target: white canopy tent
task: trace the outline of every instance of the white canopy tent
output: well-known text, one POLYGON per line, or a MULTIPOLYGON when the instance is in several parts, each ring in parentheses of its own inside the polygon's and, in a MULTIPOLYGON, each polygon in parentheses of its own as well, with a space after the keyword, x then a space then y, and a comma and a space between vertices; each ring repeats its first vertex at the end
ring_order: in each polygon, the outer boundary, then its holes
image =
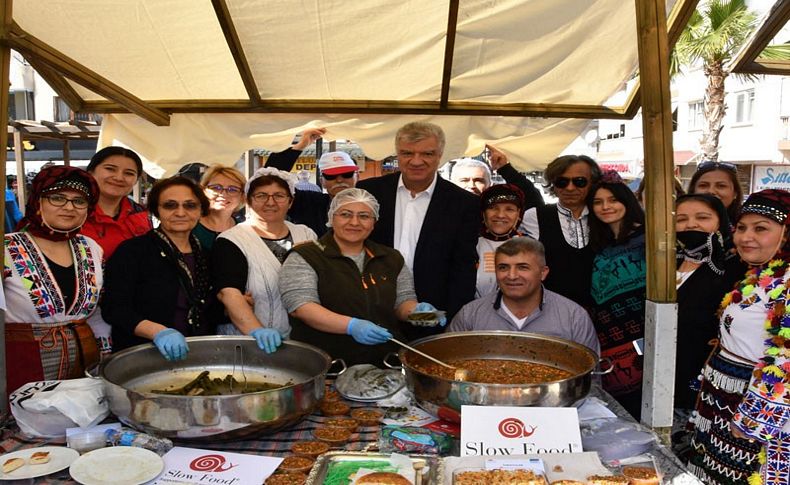
MULTIPOLYGON (((641 105, 647 170, 648 299, 662 304, 674 301, 674 236, 671 212, 672 159, 668 53, 698 1, 679 0, 668 15, 673 0, 388 0, 302 2, 287 0, 0 0, 0 79, 7 83, 10 49, 19 50, 74 111, 114 113, 106 117, 99 145, 118 143, 132 147, 165 174, 190 161, 233 163, 245 149, 286 147, 295 132, 309 126, 329 127, 327 138, 354 139, 373 159, 392 154, 395 129, 410 120, 429 119, 443 126, 449 137, 444 158, 477 153, 487 141, 504 149, 521 169, 543 167, 585 128, 586 119, 632 118, 641 105), (642 73, 623 106, 607 106, 604 102, 636 74, 642 73)), ((671 416, 659 370, 673 365, 675 350, 651 347, 659 334, 660 318, 648 319, 646 395, 663 398, 663 404, 643 414, 653 426, 666 426, 671 416)), ((7 89, 0 91, 0 116, 7 125, 7 89)), ((675 335, 670 317, 667 336, 675 335)), ((4 390, 4 380, 0 379, 0 398, 4 390)))

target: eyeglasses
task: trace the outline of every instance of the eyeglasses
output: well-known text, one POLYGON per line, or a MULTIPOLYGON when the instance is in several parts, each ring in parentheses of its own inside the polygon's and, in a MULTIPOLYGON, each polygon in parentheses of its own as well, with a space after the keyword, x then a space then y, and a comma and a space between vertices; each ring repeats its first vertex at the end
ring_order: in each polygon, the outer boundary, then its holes
POLYGON ((350 221, 356 216, 359 221, 365 223, 374 220, 373 214, 366 212, 361 212, 355 213, 351 211, 343 210, 345 211, 336 212, 334 215, 343 221, 350 221))
POLYGON ((160 208, 171 211, 176 210, 180 207, 187 211, 192 211, 199 210, 201 207, 200 203, 196 201, 186 201, 182 203, 176 202, 178 201, 169 200, 160 204, 160 208))
POLYGON ((89 206, 89 202, 87 199, 80 197, 70 199, 63 195, 59 194, 55 194, 51 195, 46 195, 41 197, 48 200, 50 204, 56 207, 64 207, 69 201, 75 209, 84 209, 89 206))
POLYGON ((356 172, 352 171, 352 172, 343 173, 334 175, 331 175, 323 173, 321 175, 325 180, 332 181, 339 177, 341 177, 345 179, 352 179, 356 172))
POLYGON ((228 196, 239 196, 242 192, 242 188, 235 186, 231 186, 225 187, 219 184, 212 184, 205 187, 215 193, 224 193, 228 196))
POLYGON ((737 173, 737 167, 735 164, 727 162, 708 161, 700 163, 697 167, 697 171, 709 171, 717 169, 721 169, 737 173))
POLYGON ((572 182, 574 186, 578 188, 583 188, 588 185, 589 181, 586 177, 575 177, 571 178, 565 177, 559 177, 553 181, 552 185, 558 188, 563 189, 569 186, 572 182))
POLYGON ((260 192, 251 196, 257 202, 262 203, 266 203, 270 198, 274 200, 274 202, 278 204, 282 204, 288 201, 289 197, 287 194, 283 193, 268 194, 264 192, 260 192))

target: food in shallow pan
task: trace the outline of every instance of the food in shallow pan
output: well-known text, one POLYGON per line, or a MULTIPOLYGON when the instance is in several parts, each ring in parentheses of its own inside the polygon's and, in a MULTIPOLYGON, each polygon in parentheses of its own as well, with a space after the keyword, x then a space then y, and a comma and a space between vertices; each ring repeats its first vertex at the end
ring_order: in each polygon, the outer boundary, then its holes
POLYGON ((194 379, 188 383, 180 387, 173 386, 160 389, 154 389, 150 391, 151 393, 168 395, 191 396, 204 396, 233 395, 251 393, 282 388, 284 385, 262 382, 245 381, 240 382, 229 374, 222 378, 216 377, 212 378, 209 371, 203 371, 194 379))
POLYGON ((464 471, 454 474, 453 485, 546 485, 546 481, 544 477, 529 470, 476 470, 474 471, 464 471))
POLYGON ((300 441, 292 444, 291 450, 295 455, 312 458, 314 459, 320 455, 329 451, 330 445, 327 443, 319 441, 300 441))
MULTIPOLYGON (((460 359, 458 360, 448 360, 448 364, 454 367, 468 370, 468 381, 480 383, 505 384, 534 384, 561 380, 573 377, 572 373, 552 366, 517 360, 495 359, 460 359)), ((412 364, 417 371, 430 375, 450 380, 454 380, 455 370, 447 368, 431 362, 412 364)))

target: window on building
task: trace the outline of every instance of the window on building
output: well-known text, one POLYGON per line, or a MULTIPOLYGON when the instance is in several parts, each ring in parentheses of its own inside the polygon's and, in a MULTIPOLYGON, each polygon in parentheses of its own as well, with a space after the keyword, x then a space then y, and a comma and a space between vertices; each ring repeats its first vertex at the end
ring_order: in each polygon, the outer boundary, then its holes
POLYGON ((10 91, 9 96, 8 115, 10 120, 35 120, 34 100, 32 91, 10 91))
POLYGON ((672 112, 672 131, 676 133, 678 126, 678 108, 675 108, 672 112))
POLYGON ((740 92, 736 94, 735 107, 735 123, 748 123, 752 121, 752 115, 754 106, 755 94, 753 89, 740 92))
POLYGON ((704 104, 702 100, 694 102, 689 102, 688 130, 695 130, 702 129, 704 124, 704 104))
POLYGON ((72 112, 70 108, 62 98, 57 96, 53 98, 54 108, 54 122, 67 122, 71 120, 72 112))

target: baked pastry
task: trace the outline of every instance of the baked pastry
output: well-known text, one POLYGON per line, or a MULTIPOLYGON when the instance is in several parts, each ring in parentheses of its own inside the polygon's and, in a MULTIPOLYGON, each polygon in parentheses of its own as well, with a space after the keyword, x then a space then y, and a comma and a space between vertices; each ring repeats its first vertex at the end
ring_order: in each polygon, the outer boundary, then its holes
POLYGON ((50 452, 34 452, 31 456, 29 462, 31 465, 44 464, 50 462, 50 452))
POLYGON ((543 476, 536 474, 530 470, 481 470, 477 471, 469 471, 458 473, 454 478, 454 485, 546 485, 546 481, 543 476))
POLYGON ((11 458, 13 459, 6 460, 3 464, 2 469, 4 474, 9 473, 21 467, 25 464, 25 460, 21 458, 11 458))
POLYGON ((324 427, 313 430, 314 437, 319 440, 335 446, 341 445, 347 442, 353 432, 345 428, 331 427, 324 427))
POLYGON ((412 482, 400 474, 389 472, 374 472, 361 477, 354 482, 355 484, 374 485, 412 485, 412 482))
POLYGON ((622 475, 612 475, 608 476, 598 475, 588 476, 588 485, 628 485, 630 481, 628 478, 622 475))
POLYGON ((296 455, 315 459, 320 455, 327 452, 330 448, 330 444, 320 441, 300 441, 293 444, 290 450, 296 455))
POLYGON ((635 466, 625 466, 622 470, 622 474, 629 479, 631 485, 659 485, 659 479, 656 470, 651 467, 635 466))
POLYGON ((302 485, 307 481, 307 476, 303 473, 276 473, 267 478, 264 484, 267 485, 302 485))
POLYGON ((278 472, 297 472, 308 473, 315 463, 313 459, 301 456, 289 456, 282 461, 278 468, 278 472))

